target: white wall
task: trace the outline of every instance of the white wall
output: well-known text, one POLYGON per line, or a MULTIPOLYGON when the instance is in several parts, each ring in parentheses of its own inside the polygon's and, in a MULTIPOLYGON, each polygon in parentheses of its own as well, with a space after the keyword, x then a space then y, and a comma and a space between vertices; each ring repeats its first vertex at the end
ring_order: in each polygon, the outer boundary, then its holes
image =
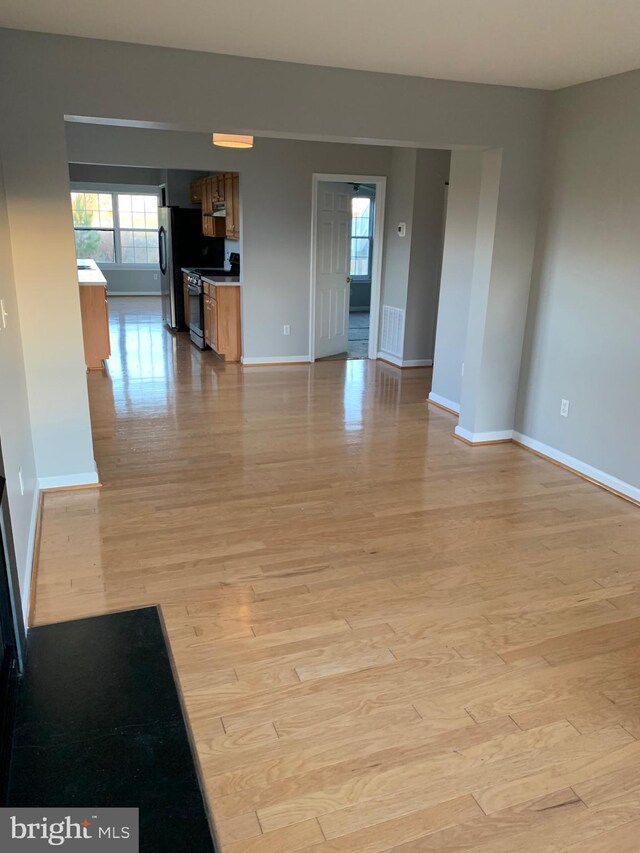
MULTIPOLYGON (((513 365, 513 371, 499 387, 494 423, 482 428, 513 426, 512 406, 522 341, 517 338, 527 306, 537 211, 542 125, 550 94, 506 87, 476 85, 275 62, 143 46, 4 30, 0 32, 0 155, 5 167, 6 193, 32 419, 34 448, 38 476, 87 482, 95 478, 83 357, 68 183, 64 116, 96 117, 112 123, 141 122, 157 127, 210 133, 213 128, 257 134, 439 148, 467 146, 502 148, 504 179, 498 203, 496 238, 489 286, 501 294, 509 283, 508 310, 497 300, 487 299, 487 318, 493 338, 500 343, 499 362, 513 365)), ((249 220, 243 223, 245 234, 261 232, 271 257, 259 264, 244 252, 244 269, 252 281, 245 294, 251 303, 246 326, 253 353, 305 354, 306 334, 281 340, 282 302, 259 283, 262 275, 267 283, 281 258, 272 239, 281 234, 275 224, 249 220)), ((307 231, 308 204, 289 204, 276 176, 262 184, 262 192, 269 192, 275 219, 285 211, 296 210, 295 235, 307 231)), ((279 267, 294 316, 302 316, 306 297, 298 293, 298 260, 308 249, 302 242, 298 259, 279 267)), ((496 361, 494 352, 484 362, 478 381, 488 388, 496 361)), ((363 166, 371 155, 362 147, 348 171, 381 171, 363 166)), ((163 146, 160 133, 147 152, 147 166, 162 167, 153 154, 163 146)), ((314 170, 337 171, 334 158, 329 154, 314 170)), ((183 163, 182 168, 210 168, 203 160, 183 163)), ((483 401, 483 394, 469 396, 470 410, 483 401)), ((309 163, 294 163, 300 176, 308 171, 309 163)))
POLYGON ((36 470, 32 444, 29 405, 23 357, 19 314, 14 284, 13 269, 5 200, 3 176, 0 168, 0 294, 6 314, 6 329, 0 323, 0 436, 7 480, 7 487, 23 608, 25 612, 28 606, 31 560, 35 515, 37 508, 37 493, 36 470), (21 494, 18 474, 21 470, 25 494, 21 494))
POLYGON ((640 453, 637 446, 640 421, 640 238, 640 72, 634 72, 556 92, 546 169, 547 180, 523 363, 516 430, 557 453, 565 454, 630 485, 640 499, 640 453), (569 418, 560 417, 561 399, 570 400, 569 418))

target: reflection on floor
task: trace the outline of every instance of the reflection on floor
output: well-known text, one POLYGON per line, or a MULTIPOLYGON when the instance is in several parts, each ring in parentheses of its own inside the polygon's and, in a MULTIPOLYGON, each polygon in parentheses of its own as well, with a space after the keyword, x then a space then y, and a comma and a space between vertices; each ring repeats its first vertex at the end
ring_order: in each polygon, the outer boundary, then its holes
POLYGON ((115 348, 107 372, 88 375, 96 458, 104 488, 45 495, 35 621, 41 623, 149 604, 161 605, 223 853, 318 851, 448 851, 637 850, 640 620, 640 541, 637 508, 511 444, 471 448, 451 437, 456 418, 425 404, 431 369, 400 369, 371 359, 255 368, 227 365, 160 327, 158 307, 135 312, 135 299, 110 301, 115 348))
POLYGON ((368 311, 366 312, 352 312, 349 316, 349 333, 348 358, 366 358, 368 354, 370 315, 368 311))
POLYGON ((355 359, 368 358, 369 327, 370 325, 370 316, 369 312, 359 311, 361 312, 350 312, 349 317, 348 350, 334 355, 324 357, 318 360, 320 361, 355 359))

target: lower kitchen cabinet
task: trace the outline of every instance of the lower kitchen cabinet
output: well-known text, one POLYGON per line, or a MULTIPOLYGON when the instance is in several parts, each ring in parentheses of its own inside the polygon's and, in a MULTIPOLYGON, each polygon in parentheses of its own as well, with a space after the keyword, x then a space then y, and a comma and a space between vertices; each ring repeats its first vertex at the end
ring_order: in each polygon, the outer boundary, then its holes
POLYGON ((183 272, 183 307, 184 323, 187 330, 189 330, 190 318, 189 293, 188 290, 188 274, 183 272))
POLYGON ((225 361, 234 362, 240 361, 242 352, 241 341, 241 321, 240 286, 218 286, 204 282, 204 331, 205 343, 219 355, 224 357, 225 361))
POLYGON ((79 287, 85 362, 88 370, 103 369, 104 361, 110 357, 109 319, 106 290, 106 286, 81 284, 79 287))

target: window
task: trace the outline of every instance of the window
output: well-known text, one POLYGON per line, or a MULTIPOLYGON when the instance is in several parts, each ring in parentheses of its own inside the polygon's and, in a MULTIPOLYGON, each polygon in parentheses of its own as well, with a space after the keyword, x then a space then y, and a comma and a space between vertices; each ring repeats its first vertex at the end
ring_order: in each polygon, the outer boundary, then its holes
POLYGON ((371 275, 373 230, 373 199, 369 196, 360 195, 352 197, 351 242, 351 278, 370 279, 371 275))
POLYGON ((159 261, 157 232, 158 226, 158 198, 156 194, 124 192, 72 191, 71 197, 77 258, 94 258, 98 263, 130 265, 157 265, 159 261))

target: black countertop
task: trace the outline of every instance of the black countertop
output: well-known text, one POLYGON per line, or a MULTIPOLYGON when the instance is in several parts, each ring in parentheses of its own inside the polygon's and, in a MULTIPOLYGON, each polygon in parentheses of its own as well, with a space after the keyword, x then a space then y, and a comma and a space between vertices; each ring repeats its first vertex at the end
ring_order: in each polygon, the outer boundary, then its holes
POLYGON ((223 268, 213 267, 209 268, 201 267, 184 267, 180 269, 187 273, 196 273, 201 276, 221 275, 225 276, 232 275, 239 276, 239 271, 223 268))

